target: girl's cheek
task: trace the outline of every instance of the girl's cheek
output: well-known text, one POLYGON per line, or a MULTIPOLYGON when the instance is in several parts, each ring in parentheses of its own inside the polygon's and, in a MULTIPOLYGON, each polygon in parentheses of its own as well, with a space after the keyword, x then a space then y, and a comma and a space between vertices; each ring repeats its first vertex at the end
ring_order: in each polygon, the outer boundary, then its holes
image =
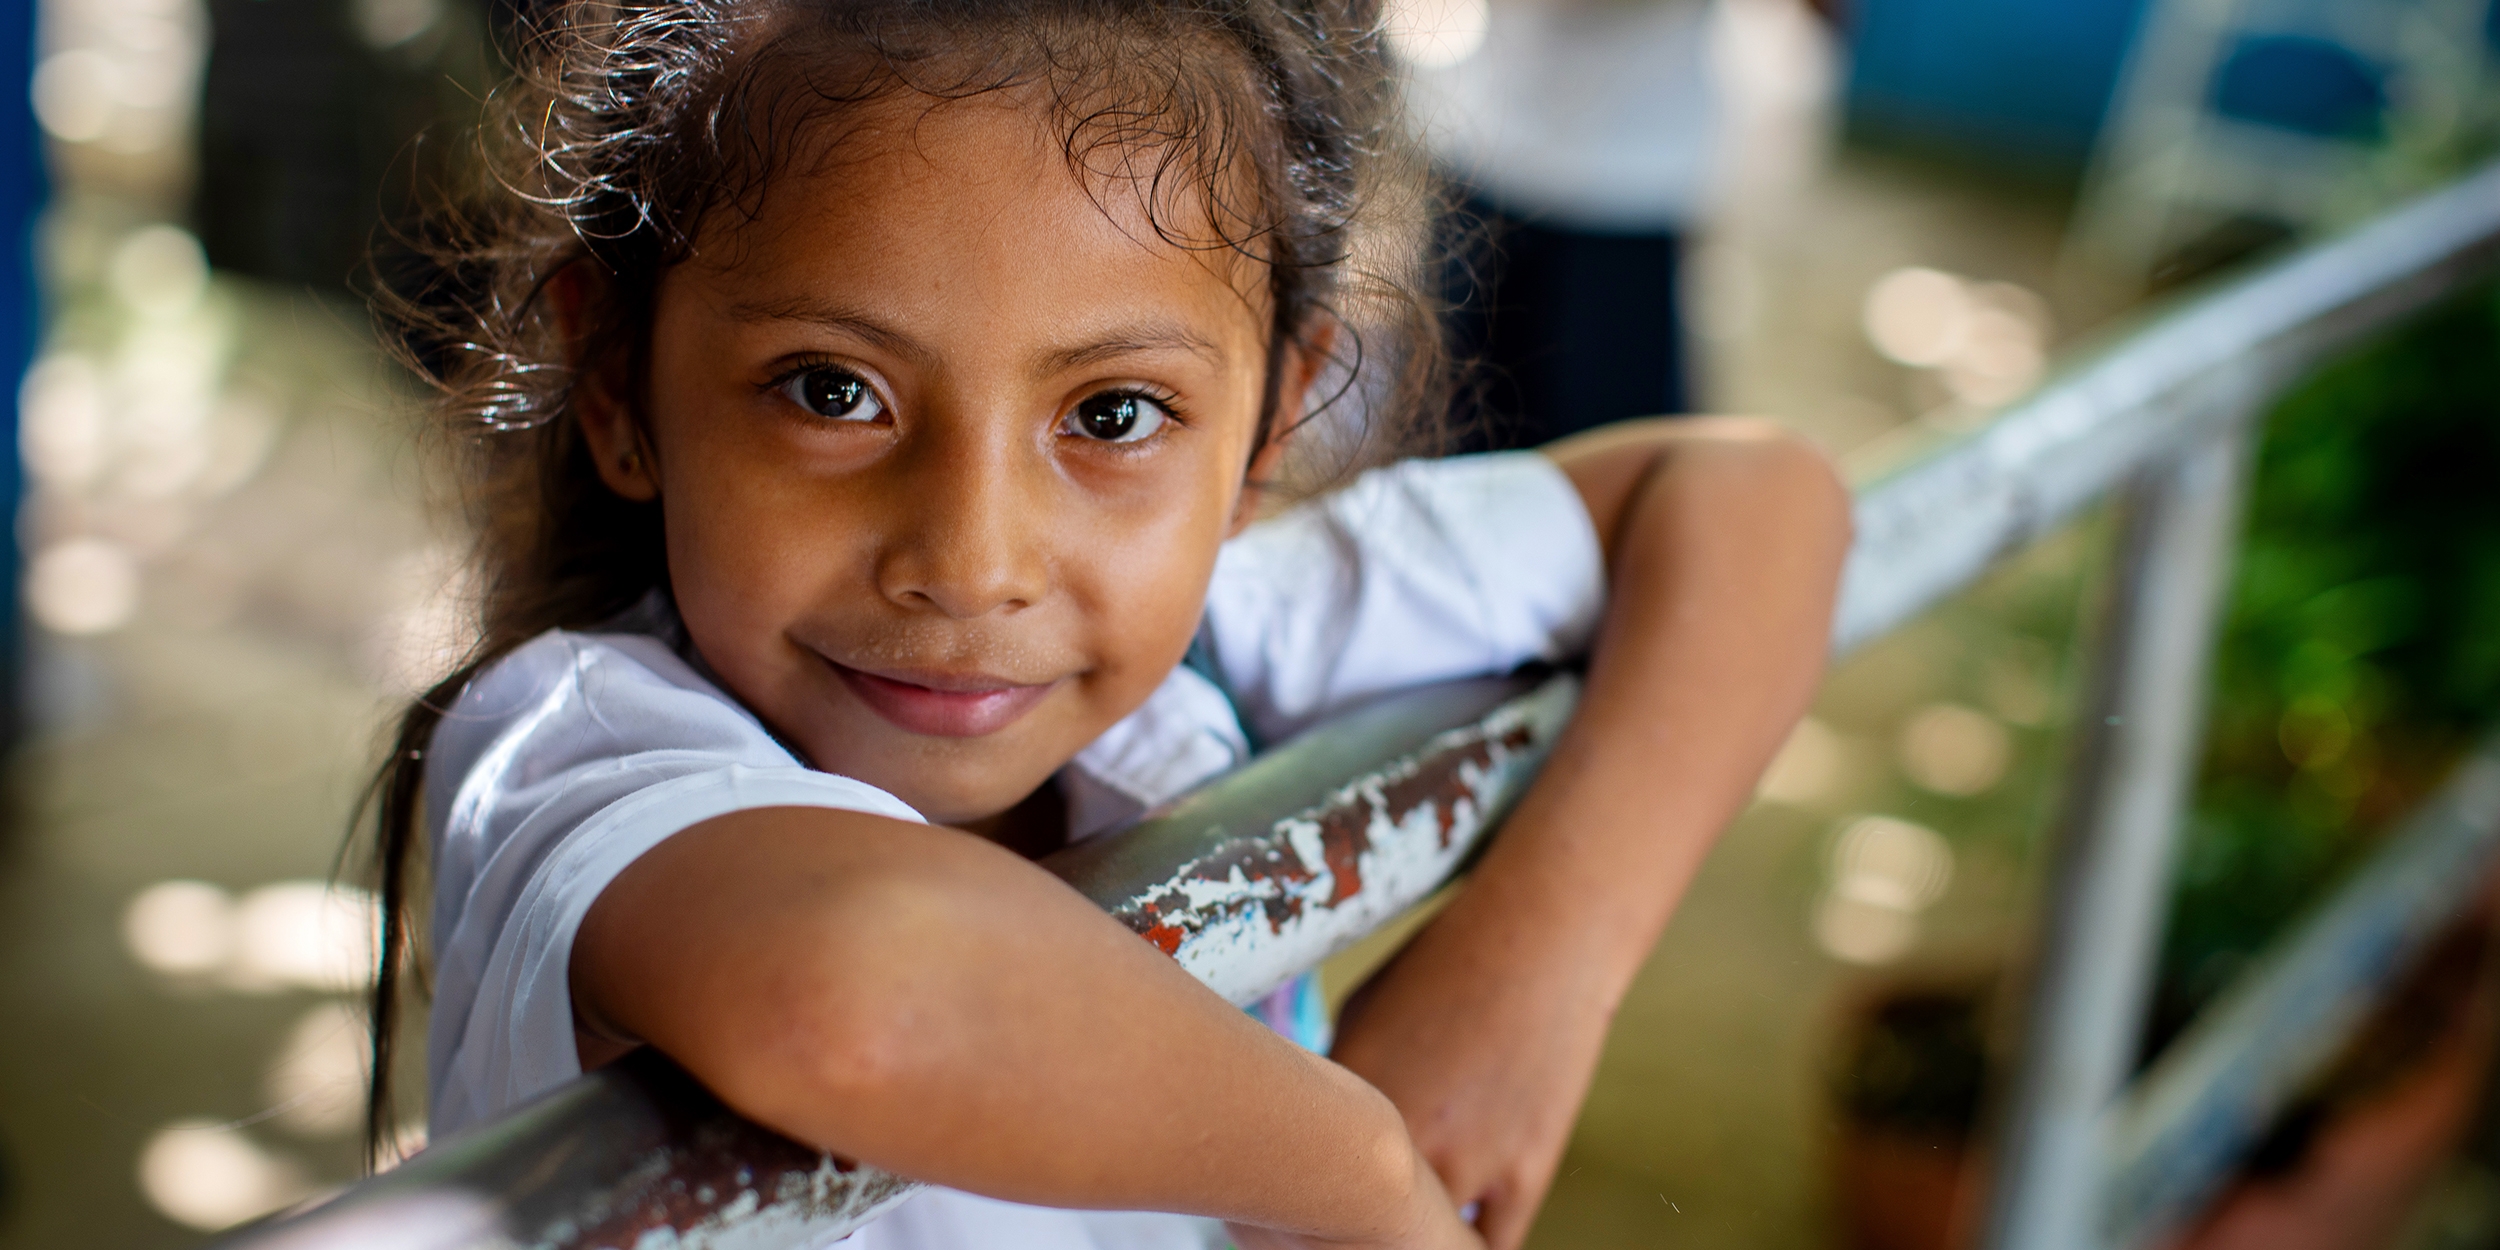
POLYGON ((1227 527, 1236 487, 1221 465, 1192 465, 1123 502, 1084 550, 1072 555, 1102 579, 1120 602, 1109 615, 1115 628, 1129 635, 1138 654, 1159 656, 1166 650, 1177 656, 1196 629, 1210 575, 1227 527))
POLYGON ((722 455, 723 447, 695 451, 681 488, 669 498, 665 522, 671 536, 671 576, 680 596, 696 595, 735 611, 725 614, 768 630, 773 618, 799 610, 829 589, 819 584, 826 575, 849 564, 840 548, 863 528, 843 511, 840 495, 808 488, 788 457, 722 455))

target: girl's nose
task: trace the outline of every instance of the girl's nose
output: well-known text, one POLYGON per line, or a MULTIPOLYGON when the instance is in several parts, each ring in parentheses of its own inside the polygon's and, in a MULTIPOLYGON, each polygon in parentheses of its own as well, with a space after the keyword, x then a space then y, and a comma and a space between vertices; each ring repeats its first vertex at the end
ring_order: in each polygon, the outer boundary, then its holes
POLYGON ((968 439, 945 439, 915 449, 892 497, 903 523, 888 531, 894 535, 878 565, 879 588, 890 600, 916 610, 933 610, 955 619, 971 619, 1032 606, 1047 594, 1049 564, 1042 536, 1048 531, 1046 483, 1026 480, 1034 476, 1011 448, 979 445, 968 439))

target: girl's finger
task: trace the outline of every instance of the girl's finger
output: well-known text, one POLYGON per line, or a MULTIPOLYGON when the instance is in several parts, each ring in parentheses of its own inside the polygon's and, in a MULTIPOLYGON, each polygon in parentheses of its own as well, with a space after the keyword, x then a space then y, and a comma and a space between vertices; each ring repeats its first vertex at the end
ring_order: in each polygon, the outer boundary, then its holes
POLYGON ((1516 1250, 1523 1243, 1536 1210, 1535 1205, 1519 1202, 1506 1190, 1489 1193, 1480 1203, 1481 1214, 1473 1223, 1485 1240, 1488 1250, 1516 1250))

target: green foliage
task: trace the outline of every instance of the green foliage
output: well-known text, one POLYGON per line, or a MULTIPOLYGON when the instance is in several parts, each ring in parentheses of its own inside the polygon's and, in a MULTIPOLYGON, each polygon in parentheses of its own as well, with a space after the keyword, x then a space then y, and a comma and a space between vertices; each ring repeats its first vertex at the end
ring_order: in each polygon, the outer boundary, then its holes
POLYGON ((2428 793, 2473 737, 2500 717, 2500 291, 2482 291, 2324 368, 2274 411, 2258 454, 2248 532, 2227 608, 2207 756, 2182 857, 2154 1031, 2157 1044, 2366 851, 2375 837, 2428 793))

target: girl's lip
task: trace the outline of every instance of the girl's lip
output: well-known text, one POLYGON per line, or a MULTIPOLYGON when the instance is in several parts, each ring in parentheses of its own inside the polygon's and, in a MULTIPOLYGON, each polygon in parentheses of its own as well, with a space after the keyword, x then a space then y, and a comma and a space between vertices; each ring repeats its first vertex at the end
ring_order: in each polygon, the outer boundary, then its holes
POLYGON ((874 673, 836 663, 831 664, 848 688, 880 716, 907 732, 930 736, 968 738, 995 733, 1017 721, 1051 691, 1058 683, 1016 684, 983 675, 912 672, 874 673))

